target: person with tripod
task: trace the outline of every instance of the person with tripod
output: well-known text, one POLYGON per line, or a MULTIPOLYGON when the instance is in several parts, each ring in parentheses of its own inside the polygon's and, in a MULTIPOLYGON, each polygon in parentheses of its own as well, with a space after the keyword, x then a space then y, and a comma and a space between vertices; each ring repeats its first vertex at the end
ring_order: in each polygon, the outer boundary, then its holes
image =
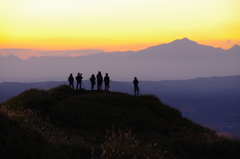
POLYGON ((134 77, 134 81, 133 82, 134 86, 134 90, 135 96, 139 96, 139 85, 138 87, 139 80, 138 82, 137 77, 134 77))
POLYGON ((75 79, 76 79, 77 83, 76 88, 78 91, 78 84, 80 86, 80 90, 82 90, 82 84, 81 86, 82 82, 82 74, 78 73, 78 74, 75 79))

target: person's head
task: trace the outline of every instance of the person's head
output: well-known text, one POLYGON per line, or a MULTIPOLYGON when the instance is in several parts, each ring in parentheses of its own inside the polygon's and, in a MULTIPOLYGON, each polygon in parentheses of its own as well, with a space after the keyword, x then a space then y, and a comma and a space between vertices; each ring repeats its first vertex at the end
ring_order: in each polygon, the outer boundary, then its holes
POLYGON ((72 76, 72 73, 69 75, 72 76))
POLYGON ((108 73, 106 73, 106 76, 108 76, 108 73))
POLYGON ((138 77, 134 77, 135 81, 137 78, 138 77))

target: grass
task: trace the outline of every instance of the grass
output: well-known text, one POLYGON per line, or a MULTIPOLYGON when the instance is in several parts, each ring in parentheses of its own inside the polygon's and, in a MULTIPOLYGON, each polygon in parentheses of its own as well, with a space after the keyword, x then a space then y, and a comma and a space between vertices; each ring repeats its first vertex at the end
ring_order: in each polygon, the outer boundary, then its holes
POLYGON ((0 104, 0 147, 1 145, 0 153, 2 158, 62 158, 67 159, 88 158, 91 156, 97 156, 103 159, 118 158, 136 159, 139 158, 173 159, 178 158, 207 158, 217 158, 221 159, 230 158, 238 158, 240 155, 240 141, 230 139, 226 137, 220 136, 214 131, 197 124, 187 119, 182 117, 180 111, 163 103, 153 95, 138 96, 138 97, 116 92, 90 91, 76 91, 71 89, 66 84, 49 90, 30 89, 0 104))

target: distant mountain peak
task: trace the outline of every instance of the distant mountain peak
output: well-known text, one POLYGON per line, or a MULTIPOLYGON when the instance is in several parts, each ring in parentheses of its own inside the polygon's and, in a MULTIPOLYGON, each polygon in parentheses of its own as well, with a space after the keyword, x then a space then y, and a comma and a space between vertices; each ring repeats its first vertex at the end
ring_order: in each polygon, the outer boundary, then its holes
POLYGON ((230 50, 240 50, 240 46, 236 44, 229 49, 230 50))
POLYGON ((177 39, 171 42, 172 43, 186 44, 198 44, 198 43, 189 39, 185 37, 186 38, 181 39, 177 39))
POLYGON ((235 48, 240 49, 240 47, 237 43, 236 45, 234 45, 229 49, 231 49, 235 48))
POLYGON ((185 37, 186 38, 180 39, 177 40, 190 41, 191 41, 191 40, 185 37))
POLYGON ((14 55, 12 55, 3 57, 4 58, 11 59, 15 59, 19 60, 20 58, 19 57, 14 55))

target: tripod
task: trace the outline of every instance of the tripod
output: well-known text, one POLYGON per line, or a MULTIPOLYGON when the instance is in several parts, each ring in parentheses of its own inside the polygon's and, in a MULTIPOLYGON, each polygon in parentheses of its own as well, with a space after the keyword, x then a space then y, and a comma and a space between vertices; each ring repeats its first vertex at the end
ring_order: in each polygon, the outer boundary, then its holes
POLYGON ((81 80, 81 83, 83 87, 82 89, 85 90, 85 87, 83 82, 81 80))
POLYGON ((132 94, 136 96, 140 96, 141 94, 140 88, 138 87, 139 88, 134 88, 132 92, 132 94))

